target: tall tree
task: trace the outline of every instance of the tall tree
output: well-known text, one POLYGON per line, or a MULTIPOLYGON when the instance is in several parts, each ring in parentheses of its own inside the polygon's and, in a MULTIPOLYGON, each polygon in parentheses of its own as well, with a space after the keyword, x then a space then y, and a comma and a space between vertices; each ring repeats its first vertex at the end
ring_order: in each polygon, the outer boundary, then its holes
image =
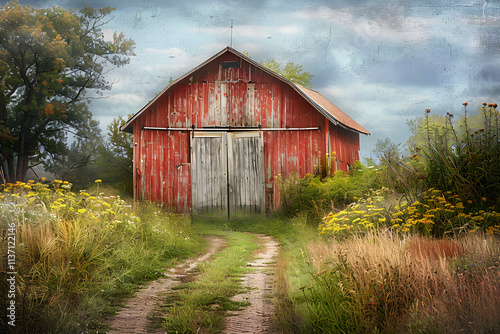
POLYGON ((111 88, 111 83, 104 77, 111 68, 126 65, 133 54, 134 42, 123 35, 115 33, 112 41, 105 40, 101 28, 112 19, 109 16, 113 9, 108 7, 95 9, 86 6, 78 12, 74 10, 65 10, 59 7, 41 9, 29 6, 23 7, 16 1, 12 1, 0 8, 0 170, 5 181, 25 180, 27 171, 31 166, 42 163, 46 164, 54 158, 64 156, 68 151, 67 135, 71 133, 78 138, 89 132, 81 130, 96 128, 87 106, 89 100, 86 96, 88 89, 100 92, 111 88))

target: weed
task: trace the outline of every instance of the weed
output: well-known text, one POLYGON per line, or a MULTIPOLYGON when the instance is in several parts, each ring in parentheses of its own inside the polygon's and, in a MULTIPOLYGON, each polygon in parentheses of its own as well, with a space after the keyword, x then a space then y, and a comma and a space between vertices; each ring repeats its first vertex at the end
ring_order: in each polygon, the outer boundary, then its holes
POLYGON ((315 223, 323 216, 325 211, 345 208, 349 204, 364 196, 369 193, 374 189, 378 189, 377 182, 377 171, 373 166, 367 167, 358 162, 347 173, 342 171, 336 171, 332 177, 321 178, 318 176, 308 174, 303 178, 298 178, 292 174, 289 178, 283 179, 279 175, 281 210, 287 216, 294 216, 299 214, 303 214, 307 215, 308 219, 315 223))

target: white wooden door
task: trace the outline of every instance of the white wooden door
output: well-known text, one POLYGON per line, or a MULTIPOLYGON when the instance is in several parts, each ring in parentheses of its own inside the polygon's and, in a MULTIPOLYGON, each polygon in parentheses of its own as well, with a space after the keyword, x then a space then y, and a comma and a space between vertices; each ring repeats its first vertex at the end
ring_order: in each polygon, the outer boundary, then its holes
POLYGON ((258 131, 230 133, 195 133, 192 142, 192 158, 191 165, 193 214, 233 217, 263 213, 265 208, 263 143, 258 131))

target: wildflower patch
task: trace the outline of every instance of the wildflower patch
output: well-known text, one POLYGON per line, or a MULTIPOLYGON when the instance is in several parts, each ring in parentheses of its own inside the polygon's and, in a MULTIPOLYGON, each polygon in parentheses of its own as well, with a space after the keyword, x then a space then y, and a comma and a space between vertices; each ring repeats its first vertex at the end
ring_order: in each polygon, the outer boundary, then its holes
POLYGON ((319 227, 320 234, 341 234, 347 232, 365 232, 370 229, 385 227, 404 233, 416 232, 428 235, 440 236, 450 233, 457 234, 465 232, 471 233, 480 230, 490 234, 500 233, 500 214, 492 208, 488 210, 467 211, 466 207, 458 196, 449 191, 445 192, 435 189, 431 189, 422 195, 420 201, 416 201, 410 204, 406 203, 387 209, 375 203, 366 205, 362 202, 354 203, 338 213, 329 213, 323 220, 319 227))

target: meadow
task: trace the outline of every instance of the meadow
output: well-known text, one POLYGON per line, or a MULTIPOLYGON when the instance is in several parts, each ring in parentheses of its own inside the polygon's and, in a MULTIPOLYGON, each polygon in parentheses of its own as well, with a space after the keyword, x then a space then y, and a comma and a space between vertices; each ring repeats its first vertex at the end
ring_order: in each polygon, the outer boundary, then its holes
POLYGON ((423 117, 410 122, 413 135, 408 142, 409 153, 403 155, 390 140, 378 142, 378 156, 381 164, 365 166, 358 163, 346 173, 338 170, 332 177, 322 179, 319 175, 307 175, 303 178, 290 177, 282 182, 282 211, 298 232, 281 234, 284 246, 278 271, 277 316, 284 332, 353 333, 495 333, 500 331, 500 212, 500 174, 499 114, 496 104, 483 104, 476 113, 469 113, 465 102, 465 115, 455 122, 450 112, 444 116, 432 115, 426 110, 423 117))
MULTIPOLYGON (((69 182, 58 180, 49 182, 42 180, 35 182, 4 184, 0 198, 0 220, 2 235, 0 246, 4 250, 8 250, 8 228, 15 228, 16 313, 15 324, 17 333, 48 333, 103 332, 104 325, 102 321, 106 316, 112 315, 141 284, 164 275, 164 268, 184 258, 194 256, 202 250, 202 244, 197 235, 193 233, 189 219, 180 215, 169 215, 153 204, 140 204, 133 207, 132 202, 123 200, 101 184, 101 180, 97 180, 91 190, 72 191, 69 182)), ((0 292, 2 296, 0 308, 6 310, 10 300, 5 298, 10 287, 7 280, 7 253, 3 251, 0 266, 0 292)), ((2 315, 2 333, 13 329, 2 315)))

